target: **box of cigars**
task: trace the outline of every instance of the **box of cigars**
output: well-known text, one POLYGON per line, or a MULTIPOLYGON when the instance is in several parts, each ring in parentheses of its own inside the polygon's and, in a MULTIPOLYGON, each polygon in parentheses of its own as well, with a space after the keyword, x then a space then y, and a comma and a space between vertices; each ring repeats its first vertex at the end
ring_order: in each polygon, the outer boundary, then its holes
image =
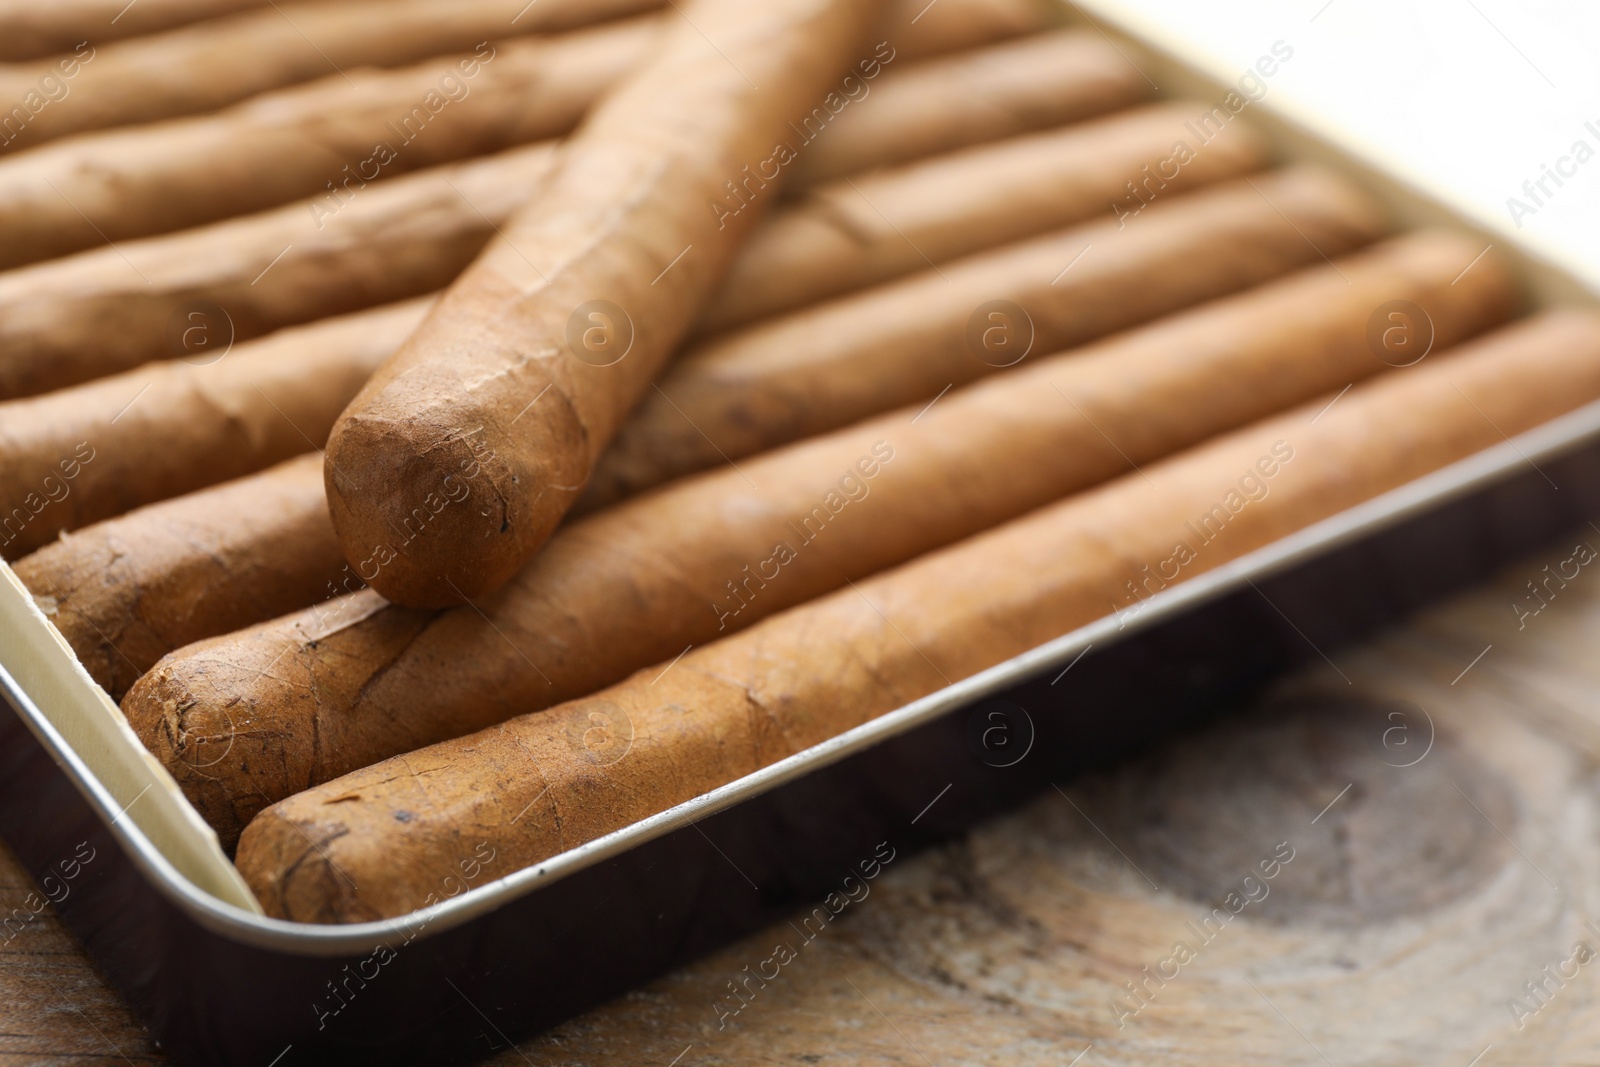
POLYGON ((481 1051, 484 1027, 513 1037, 550 1026, 800 907, 843 908, 852 881, 1143 744, 1538 547, 1600 507, 1600 318, 1593 277, 1526 251, 1504 224, 1461 209, 1333 138, 1271 91, 1294 46, 1268 41, 1249 68, 1209 61, 1112 0, 450 0, 65 0, 0 13, 0 832, 116 987, 179 1063, 460 1062, 481 1051))

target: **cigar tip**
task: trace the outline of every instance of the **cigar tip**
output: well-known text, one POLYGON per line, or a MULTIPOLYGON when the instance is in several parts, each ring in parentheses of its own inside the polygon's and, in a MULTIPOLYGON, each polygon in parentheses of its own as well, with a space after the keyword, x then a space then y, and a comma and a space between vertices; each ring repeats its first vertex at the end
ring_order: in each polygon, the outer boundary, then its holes
POLYGON ((447 608, 487 592, 509 576, 524 548, 518 541, 528 500, 522 490, 523 476, 503 461, 482 426, 436 425, 425 419, 346 416, 331 436, 322 470, 334 531, 351 570, 390 601, 413 608, 447 608))
POLYGON ((349 832, 338 820, 303 819, 277 805, 262 810, 248 825, 239 839, 235 865, 265 911, 271 917, 292 921, 327 924, 366 921, 381 917, 361 900, 354 881, 333 858, 337 840, 349 832))
MULTIPOLYGON (((523 419, 514 438, 493 417, 455 403, 400 413, 347 413, 336 426, 325 453, 324 476, 330 513, 341 549, 354 574, 390 601, 407 607, 437 609, 458 605, 493 591, 513 576, 556 527, 576 492, 562 487, 562 458, 572 456, 573 448, 536 417, 523 419)), ((581 489, 584 471, 565 473, 581 489)), ((580 440, 576 453, 586 454, 580 440)))
POLYGON ((124 716, 143 745, 174 778, 190 803, 217 834, 224 849, 231 849, 244 823, 236 814, 225 768, 213 766, 222 762, 232 744, 232 730, 216 728, 214 711, 203 697, 191 690, 181 660, 169 655, 134 683, 119 704, 124 716))
POLYGON ((200 816, 216 832, 224 849, 232 850, 247 822, 269 802, 305 786, 304 750, 314 746, 306 737, 316 733, 307 723, 317 712, 317 695, 304 679, 305 671, 292 654, 293 639, 268 624, 251 630, 207 639, 169 653, 129 688, 120 705, 123 715, 143 745, 169 773, 200 816))
POLYGON ((137 680, 124 696, 120 705, 124 716, 144 746, 169 768, 185 745, 185 732, 178 712, 179 706, 190 707, 195 703, 180 680, 174 677, 164 660, 137 680))

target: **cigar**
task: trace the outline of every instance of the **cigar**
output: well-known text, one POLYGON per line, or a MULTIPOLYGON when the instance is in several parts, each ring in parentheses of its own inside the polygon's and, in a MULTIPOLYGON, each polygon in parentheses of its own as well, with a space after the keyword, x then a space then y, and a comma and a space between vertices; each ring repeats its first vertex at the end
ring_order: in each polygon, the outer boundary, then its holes
POLYGON ((887 77, 878 87, 864 87, 879 96, 878 103, 841 114, 815 152, 797 159, 795 182, 805 185, 829 181, 873 167, 901 163, 982 142, 1015 136, 1044 127, 1074 122, 1125 107, 1149 95, 1149 83, 1095 31, 1064 29, 909 67, 887 77), (943 118, 941 122, 924 122, 907 132, 898 116, 912 112, 943 118))
POLYGON ((286 330, 236 347, 231 351, 157 364, 60 392, 0 405, 0 556, 11 560, 51 542, 57 535, 138 507, 250 473, 322 445, 338 414, 366 380, 420 322, 431 301, 422 299, 286 330))
POLYGON ((1012 38, 1038 32, 1059 23, 1059 10, 1051 0, 961 0, 930 5, 924 0, 890 0, 883 33, 893 35, 894 46, 902 59, 920 59, 988 45, 1012 38))
POLYGON ((1266 165, 1266 142, 1246 123, 1234 122, 1186 163, 1178 164, 1174 145, 1194 139, 1184 127, 1199 105, 1187 100, 1154 104, 1109 117, 955 153, 919 164, 827 184, 808 193, 796 207, 778 214, 752 238, 699 323, 699 333, 719 331, 917 271, 929 270, 961 255, 1087 219, 1099 213, 1127 212, 1202 185, 1247 173, 1266 165), (1151 172, 1166 165, 1167 177, 1151 172))
MULTIPOLYGON (((1372 309, 1391 299, 1411 299, 1428 310, 1442 346, 1503 320, 1514 298, 1506 270, 1491 254, 1453 285, 1449 284, 1480 249, 1462 237, 1434 234, 1409 237, 1073 352, 1024 364, 1012 373, 954 392, 926 411, 910 408, 662 489, 568 525, 501 593, 440 613, 395 607, 368 590, 176 651, 135 684, 121 704, 129 721, 226 844, 268 803, 378 760, 594 691, 637 670, 824 593, 1234 426, 1387 368, 1367 346, 1372 309), (253 725, 248 735, 229 732, 242 716, 253 725)), ((356 583, 386 563, 370 557, 352 564, 356 583)))
POLYGON ((88 41, 86 52, 0 67, 0 101, 25 101, 21 114, 11 110, 12 124, 0 126, 0 152, 15 151, 73 134, 215 110, 258 94, 346 70, 400 66, 441 54, 472 51, 479 44, 526 34, 566 30, 661 7, 660 0, 546 0, 520 13, 505 0, 335 0, 306 0, 258 8, 132 40, 106 43, 85 27, 73 42, 88 41))
POLYGON ((930 401, 949 387, 1007 368, 1033 353, 1053 352, 1348 250, 1373 238, 1381 225, 1374 207, 1342 182, 1312 168, 1297 168, 1154 202, 1128 224, 1112 220, 1034 238, 708 340, 686 352, 648 394, 597 467, 578 510, 587 511, 680 476, 729 462, 905 404, 930 401))
POLYGON ((311 453, 254 475, 137 510, 66 536, 15 563, 15 571, 97 683, 118 700, 141 674, 174 648, 290 611, 329 595, 345 564, 327 518, 321 487, 321 456, 311 453))
POLYGON ((335 214, 316 199, 171 234, 134 240, 0 273, 0 398, 31 396, 129 370, 153 360, 203 360, 205 348, 258 337, 280 328, 433 292, 451 283, 549 168, 554 146, 539 144, 376 183, 335 214))
POLYGON ((617 427, 677 346, 782 180, 783 167, 805 149, 786 140, 794 117, 847 105, 838 86, 880 70, 894 56, 891 44, 864 44, 882 14, 879 4, 852 0, 771 0, 755 7, 735 0, 696 0, 653 57, 604 99, 562 151, 539 191, 506 225, 504 241, 493 243, 444 294, 419 329, 365 386, 334 426, 327 445, 327 503, 347 559, 359 560, 395 542, 395 531, 426 520, 430 536, 405 540, 371 582, 387 599, 416 607, 443 607, 486 594, 509 580, 555 530, 617 427), (743 51, 736 67, 702 32, 706 23, 743 51), (438 505, 460 491, 456 508, 438 505))
MULTIPOLYGON (((259 210, 307 196, 320 197, 324 212, 335 212, 364 193, 372 183, 401 173, 568 133, 596 99, 658 48, 662 29, 678 17, 646 15, 568 33, 498 42, 391 70, 352 70, 262 95, 210 114, 79 135, 0 161, 0 228, 9 238, 0 248, 0 267, 14 266, 105 244, 179 229, 259 210)), ((893 0, 884 21, 900 63, 951 43, 907 14, 915 0, 893 0)), ((947 21, 1003 34, 1020 22, 1018 0, 939 0, 947 21)))
MULTIPOLYGON (((238 341, 284 326, 440 289, 460 273, 548 170, 554 149, 543 143, 378 182, 335 210, 323 197, 171 234, 132 240, 0 274, 0 397, 31 395, 127 369, 149 360, 183 356, 186 317, 197 311, 238 341)), ((999 145, 951 160, 935 160, 871 180, 872 195, 891 205, 937 192, 937 210, 909 220, 870 256, 838 228, 840 216, 825 209, 828 197, 780 212, 763 226, 709 315, 719 323, 787 308, 855 281, 857 286, 927 265, 905 242, 933 239, 943 253, 1007 239, 1024 226, 1045 227, 1102 205, 1139 166, 1163 158, 1193 107, 1137 113, 1065 139, 1076 149, 1052 153, 1053 140, 999 145), (792 288, 773 285, 774 271, 798 280, 792 288), (760 235, 775 225, 781 229, 777 241, 760 235)), ((874 142, 884 155, 856 154, 859 162, 900 157, 901 138, 914 140, 946 119, 905 94, 869 98, 871 107, 894 113, 898 134, 874 142)), ((1186 169, 1172 190, 1259 165, 1265 153, 1258 140, 1242 134, 1220 139, 1204 161, 1186 169)), ((1047 39, 1065 58, 1083 50, 1079 39, 1047 39)))
POLYGON ((353 772, 280 802, 253 819, 240 840, 236 864, 270 916, 330 924, 394 917, 420 907, 471 841, 492 846, 504 871, 517 870, 692 799, 1116 611, 1132 610, 1151 591, 1170 587, 1600 397, 1600 318, 1592 311, 1551 312, 1479 341, 1448 358, 1432 359, 1355 387, 1329 408, 1332 394, 993 529, 643 671, 598 693, 353 772))
POLYGON ((100 43, 154 33, 192 22, 223 16, 263 5, 267 0, 146 0, 131 6, 124 0, 54 0, 50 3, 39 3, 32 0, 5 0, 0 5, 0 62, 13 62, 69 52, 81 43, 100 43))

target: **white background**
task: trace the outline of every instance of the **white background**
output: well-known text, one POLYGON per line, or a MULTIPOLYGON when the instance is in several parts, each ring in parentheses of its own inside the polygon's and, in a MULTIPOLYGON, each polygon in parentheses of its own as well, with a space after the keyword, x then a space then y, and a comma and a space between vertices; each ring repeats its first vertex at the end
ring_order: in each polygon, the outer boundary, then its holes
POLYGON ((1313 113, 1324 130, 1366 148, 1404 175, 1488 220, 1513 227, 1506 199, 1514 195, 1529 203, 1521 188, 1584 138, 1597 155, 1550 196, 1517 230, 1518 237, 1600 280, 1600 135, 1583 128, 1588 120, 1600 131, 1600 2, 1589 0, 1118 0, 1113 5, 1154 21, 1184 38, 1186 52, 1207 55, 1241 72, 1280 39, 1294 48, 1294 57, 1272 77, 1265 103, 1287 103, 1313 113))

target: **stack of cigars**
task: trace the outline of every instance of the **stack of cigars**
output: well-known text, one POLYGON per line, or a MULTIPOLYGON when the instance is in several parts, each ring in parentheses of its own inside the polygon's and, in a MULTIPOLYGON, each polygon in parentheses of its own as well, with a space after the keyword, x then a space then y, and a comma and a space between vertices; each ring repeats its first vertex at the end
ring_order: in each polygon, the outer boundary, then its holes
POLYGON ((1376 202, 1336 172, 1275 162, 1243 99, 1153 100, 1150 82, 1098 32, 1062 28, 1047 0, 299 0, 149 0, 0 6, 0 554, 224 844, 269 915, 324 924, 398 916, 440 900, 442 880, 487 845, 505 875, 695 797, 1600 397, 1600 314, 1576 307, 1526 315, 1508 264, 1465 232, 1393 232, 1376 202))

